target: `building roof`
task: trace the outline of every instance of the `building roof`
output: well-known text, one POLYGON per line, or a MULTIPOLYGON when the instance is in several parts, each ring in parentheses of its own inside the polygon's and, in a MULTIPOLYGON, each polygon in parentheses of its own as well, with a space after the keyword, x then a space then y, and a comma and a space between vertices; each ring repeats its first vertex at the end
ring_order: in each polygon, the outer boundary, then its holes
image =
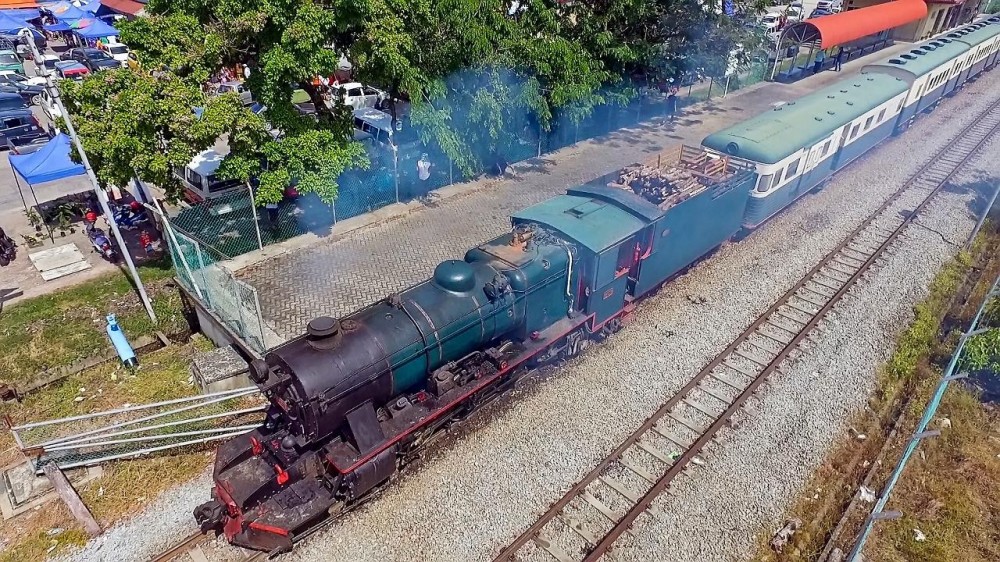
POLYGON ((718 152, 759 163, 775 164, 804 147, 809 147, 831 134, 838 128, 894 97, 908 90, 908 85, 900 79, 883 74, 872 73, 847 79, 780 106, 708 136, 702 141, 702 145, 718 152))
POLYGON ((876 63, 864 66, 861 70, 862 74, 875 73, 884 73, 893 75, 904 79, 911 83, 917 78, 926 74, 959 56, 971 48, 966 43, 945 38, 939 38, 916 45, 908 51, 896 54, 892 58, 876 63), (901 74, 902 70, 906 75, 901 74))
POLYGON ((115 12, 125 15, 133 16, 142 15, 145 8, 146 7, 144 3, 140 3, 133 0, 100 0, 100 4, 115 12))
POLYGON ((646 223, 630 213, 609 202, 590 197, 562 195, 534 205, 512 215, 514 220, 523 222, 527 221, 534 222, 550 227, 587 248, 594 253, 599 253, 613 246, 632 235, 644 227, 646 223))
POLYGON ((993 16, 993 17, 973 23, 948 33, 945 37, 964 42, 972 46, 978 45, 1000 34, 1000 16, 993 16))
POLYGON ((819 40, 822 49, 844 44, 879 32, 891 29, 919 20, 927 15, 928 9, 924 0, 894 0, 885 3, 805 20, 788 26, 784 34, 803 38, 803 41, 819 40))

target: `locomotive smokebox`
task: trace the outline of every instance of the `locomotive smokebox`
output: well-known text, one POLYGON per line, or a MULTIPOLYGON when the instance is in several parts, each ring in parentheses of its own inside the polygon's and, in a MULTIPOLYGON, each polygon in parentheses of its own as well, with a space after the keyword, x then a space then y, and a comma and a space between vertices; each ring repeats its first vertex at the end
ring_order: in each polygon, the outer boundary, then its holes
POLYGON ((307 340, 311 348, 318 350, 329 350, 335 348, 340 342, 342 334, 341 331, 341 324, 339 320, 331 317, 321 316, 310 321, 307 326, 307 340))

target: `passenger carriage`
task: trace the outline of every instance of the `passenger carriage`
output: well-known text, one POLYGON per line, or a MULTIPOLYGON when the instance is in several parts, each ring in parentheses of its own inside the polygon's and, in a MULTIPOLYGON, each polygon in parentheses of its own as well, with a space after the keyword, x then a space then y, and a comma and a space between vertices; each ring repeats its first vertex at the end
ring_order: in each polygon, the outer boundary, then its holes
POLYGON ((701 144, 710 150, 751 162, 759 175, 748 202, 743 227, 749 229, 755 228, 808 192, 820 185, 832 175, 892 133, 908 89, 907 84, 898 78, 882 74, 871 74, 842 81, 706 137, 701 144))

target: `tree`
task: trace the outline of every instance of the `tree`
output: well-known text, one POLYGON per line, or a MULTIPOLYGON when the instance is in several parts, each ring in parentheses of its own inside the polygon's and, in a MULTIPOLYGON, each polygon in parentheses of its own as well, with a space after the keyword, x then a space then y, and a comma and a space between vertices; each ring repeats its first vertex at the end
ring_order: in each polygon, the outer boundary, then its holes
POLYGON ((257 141, 267 134, 262 122, 242 106, 234 96, 223 96, 206 100, 200 90, 170 73, 165 73, 158 78, 124 69, 102 71, 80 83, 65 81, 60 84, 67 106, 98 179, 104 185, 125 186, 135 177, 163 188, 169 197, 176 198, 183 192, 172 172, 173 168, 186 166, 195 155, 210 146, 222 135, 230 135, 236 138, 257 141), (205 107, 200 119, 194 112, 194 107, 205 107))

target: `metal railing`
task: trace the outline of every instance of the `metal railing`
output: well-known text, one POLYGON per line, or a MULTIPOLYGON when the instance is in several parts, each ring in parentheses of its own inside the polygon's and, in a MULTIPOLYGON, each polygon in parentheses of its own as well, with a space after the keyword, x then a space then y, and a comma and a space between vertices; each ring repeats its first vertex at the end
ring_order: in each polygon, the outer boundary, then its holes
POLYGON ((121 408, 88 414, 19 425, 11 428, 16 444, 40 474, 45 464, 54 463, 62 469, 93 465, 112 460, 138 457, 161 451, 225 439, 239 435, 260 425, 265 407, 256 386, 121 408))

